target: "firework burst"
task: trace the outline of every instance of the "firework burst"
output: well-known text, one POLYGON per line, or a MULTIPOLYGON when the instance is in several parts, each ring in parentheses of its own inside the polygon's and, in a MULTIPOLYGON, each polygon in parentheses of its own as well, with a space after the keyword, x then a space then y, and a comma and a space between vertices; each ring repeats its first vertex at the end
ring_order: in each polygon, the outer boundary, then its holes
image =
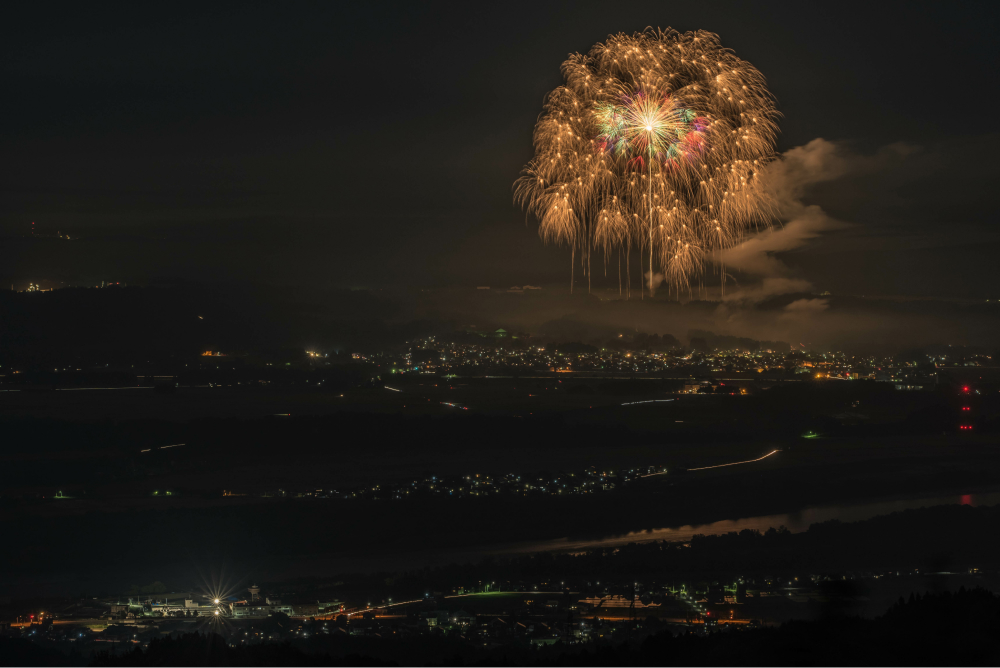
POLYGON ((539 220, 539 234, 545 242, 566 245, 581 262, 590 284, 594 251, 605 260, 625 257, 626 284, 631 273, 629 257, 637 250, 652 290, 654 274, 661 273, 673 291, 690 290, 693 281, 701 281, 712 256, 741 242, 749 232, 771 225, 774 208, 764 177, 766 167, 774 158, 777 111, 760 72, 721 46, 717 35, 702 31, 685 33, 649 29, 633 35, 615 34, 586 54, 572 54, 561 66, 566 83, 548 94, 534 133, 535 155, 515 185, 515 198, 539 220))

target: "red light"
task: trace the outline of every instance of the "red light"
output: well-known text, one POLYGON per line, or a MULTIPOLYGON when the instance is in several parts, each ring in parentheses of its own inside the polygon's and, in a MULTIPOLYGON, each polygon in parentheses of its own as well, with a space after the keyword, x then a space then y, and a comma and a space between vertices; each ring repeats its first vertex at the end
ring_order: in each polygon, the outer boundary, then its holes
POLYGON ((30 618, 34 618, 34 617, 33 613, 31 616, 30 614, 30 618))
POLYGON ((963 391, 968 392, 969 390, 968 386, 964 386, 966 387, 963 387, 963 391))

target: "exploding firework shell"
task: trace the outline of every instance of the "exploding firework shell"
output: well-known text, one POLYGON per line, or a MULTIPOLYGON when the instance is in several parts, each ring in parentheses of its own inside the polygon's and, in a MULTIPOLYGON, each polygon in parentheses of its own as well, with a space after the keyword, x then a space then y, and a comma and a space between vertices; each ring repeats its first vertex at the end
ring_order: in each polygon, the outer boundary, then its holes
POLYGON ((771 225, 775 209, 764 177, 766 166, 773 160, 778 114, 761 72, 721 46, 717 35, 702 31, 685 33, 649 29, 633 35, 616 34, 586 54, 572 54, 561 66, 566 83, 549 94, 534 132, 535 155, 514 187, 518 199, 539 221, 539 234, 545 242, 569 245, 588 268, 593 250, 609 255, 636 250, 649 257, 648 270, 662 272, 671 286, 681 290, 703 273, 712 256, 741 242, 749 232, 771 225))

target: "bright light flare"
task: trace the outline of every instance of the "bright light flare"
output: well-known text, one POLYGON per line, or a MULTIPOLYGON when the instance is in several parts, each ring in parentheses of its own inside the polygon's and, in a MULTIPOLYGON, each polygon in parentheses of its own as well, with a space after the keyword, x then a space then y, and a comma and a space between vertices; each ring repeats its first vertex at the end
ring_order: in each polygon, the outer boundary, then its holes
POLYGON ((677 97, 668 95, 654 96, 639 91, 631 95, 625 95, 616 103, 598 105, 594 112, 600 131, 598 148, 602 152, 607 151, 615 155, 633 158, 633 166, 640 168, 645 167, 648 161, 655 160, 665 164, 668 160, 692 159, 698 157, 698 149, 703 141, 707 120, 696 116, 694 112, 683 107, 677 97))

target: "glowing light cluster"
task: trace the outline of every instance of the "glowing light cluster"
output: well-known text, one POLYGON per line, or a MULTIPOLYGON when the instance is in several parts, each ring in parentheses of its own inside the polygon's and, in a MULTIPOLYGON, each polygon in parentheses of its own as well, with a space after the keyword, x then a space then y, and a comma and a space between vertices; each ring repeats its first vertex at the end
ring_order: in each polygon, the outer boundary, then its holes
POLYGON ((593 254, 603 255, 606 274, 609 259, 619 258, 619 285, 623 258, 626 287, 630 283, 632 255, 639 252, 639 269, 654 287, 653 275, 661 273, 672 290, 690 289, 693 279, 701 280, 716 254, 741 242, 748 232, 771 225, 774 209, 765 178, 767 165, 774 159, 777 111, 760 72, 720 45, 718 36, 704 31, 688 32, 649 29, 633 35, 616 34, 584 55, 572 54, 561 66, 566 83, 549 93, 534 132, 535 155, 515 185, 515 196, 538 221, 542 240, 571 248, 574 268, 578 257, 590 284, 593 254))
POLYGON ((617 157, 631 157, 630 166, 640 170, 646 168, 646 160, 654 160, 665 166, 670 161, 698 159, 704 146, 704 131, 707 126, 707 119, 696 116, 695 112, 682 106, 677 98, 666 95, 656 99, 640 91, 630 96, 624 96, 619 104, 608 103, 596 105, 595 114, 599 129, 597 149, 601 153, 607 152, 617 157))

